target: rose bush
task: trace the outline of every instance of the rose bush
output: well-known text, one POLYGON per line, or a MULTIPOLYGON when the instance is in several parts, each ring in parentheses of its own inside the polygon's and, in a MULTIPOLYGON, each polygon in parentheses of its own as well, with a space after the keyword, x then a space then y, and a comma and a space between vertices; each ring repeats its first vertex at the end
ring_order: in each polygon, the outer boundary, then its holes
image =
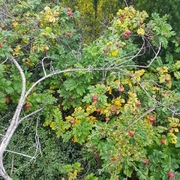
MULTIPOLYGON (((180 145, 179 120, 180 94, 176 88, 180 77, 178 70, 180 69, 180 61, 168 61, 172 57, 167 57, 167 64, 163 64, 160 54, 161 47, 167 48, 170 37, 175 35, 165 16, 161 18, 155 12, 150 18, 145 11, 137 11, 131 6, 119 10, 111 25, 101 37, 88 45, 82 44, 81 35, 76 29, 76 23, 75 18, 79 17, 79 13, 69 8, 64 8, 60 6, 49 6, 43 5, 38 8, 33 1, 20 3, 9 10, 13 18, 6 18, 0 30, 0 38, 1 42, 0 53, 1 61, 0 72, 0 104, 3 129, 1 131, 2 136, 5 137, 9 135, 7 130, 10 126, 4 114, 9 113, 11 117, 18 102, 20 109, 19 115, 15 113, 16 125, 13 132, 20 126, 25 127, 29 120, 36 119, 33 115, 38 113, 44 128, 51 128, 58 138, 62 138, 63 142, 73 142, 80 145, 83 157, 89 160, 90 167, 97 163, 96 172, 84 175, 84 179, 125 179, 134 175, 140 179, 168 179, 168 172, 174 172, 176 180, 180 176, 179 169, 180 145), (25 86, 23 91, 22 86, 23 82, 25 86), (21 83, 21 78, 25 80, 21 83), (24 91, 24 95, 19 95, 24 91)), ((59 169, 59 173, 64 174, 64 178, 77 179, 83 172, 83 165, 78 161, 73 164, 68 164, 59 169)), ((7 174, 2 171, 1 175, 8 179, 7 174)), ((5 150, 2 150, 1 158, 5 150)))

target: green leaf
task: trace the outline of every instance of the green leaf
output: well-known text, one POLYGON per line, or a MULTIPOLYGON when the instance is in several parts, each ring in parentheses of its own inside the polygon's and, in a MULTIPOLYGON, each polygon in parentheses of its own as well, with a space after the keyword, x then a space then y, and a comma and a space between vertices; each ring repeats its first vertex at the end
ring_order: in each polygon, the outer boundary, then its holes
POLYGON ((52 28, 48 27, 45 28, 45 29, 47 33, 51 33, 52 32, 52 28))
POLYGON ((176 79, 180 79, 180 72, 174 72, 174 77, 175 75, 176 79))
POLYGON ((77 82, 73 79, 69 79, 65 81, 64 84, 65 88, 67 91, 71 91, 75 89, 76 89, 77 85, 77 82))
POLYGON ((88 175, 87 175, 85 179, 86 180, 98 180, 98 178, 93 175, 95 174, 92 173, 88 175))
POLYGON ((175 145, 176 148, 179 148, 180 146, 180 131, 177 135, 177 143, 175 145))
POLYGON ((8 87, 4 90, 6 90, 7 94, 11 94, 15 91, 14 90, 12 87, 8 87))

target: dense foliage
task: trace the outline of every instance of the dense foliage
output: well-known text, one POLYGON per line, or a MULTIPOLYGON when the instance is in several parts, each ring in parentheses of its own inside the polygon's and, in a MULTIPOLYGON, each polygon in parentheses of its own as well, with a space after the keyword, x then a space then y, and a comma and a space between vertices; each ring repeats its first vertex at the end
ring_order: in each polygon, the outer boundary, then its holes
POLYGON ((110 23, 111 14, 103 14, 105 6, 104 1, 95 1, 84 3, 80 1, 72 6, 76 8, 64 7, 58 3, 48 4, 30 0, 26 2, 20 1, 13 6, 2 3, 3 10, 5 15, 1 16, 0 41, 0 109, 1 125, 0 133, 4 140, 15 117, 17 126, 7 147, 0 157, 3 158, 6 171, 13 179, 66 179, 70 180, 77 179, 95 180, 99 179, 106 180, 125 179, 135 176, 140 179, 151 180, 170 179, 174 175, 176 180, 180 178, 179 166, 180 162, 180 135, 179 131, 180 103, 179 85, 180 73, 180 61, 175 59, 179 46, 176 33, 167 22, 168 16, 161 17, 156 13, 150 15, 145 11, 139 11, 130 6, 118 10, 117 14, 110 23), (103 19, 108 21, 106 29, 102 32, 102 27, 97 24, 103 19), (88 22, 87 28, 93 25, 97 28, 93 31, 81 28, 88 22), (90 43, 90 31, 96 40, 90 43), (20 115, 16 114, 17 103, 20 108, 20 115), (172 55, 170 50, 172 47, 176 47, 172 55), (86 22, 86 14, 91 18, 86 22), (97 14, 91 9, 96 9, 97 14), (90 10, 85 13, 85 9, 90 10))

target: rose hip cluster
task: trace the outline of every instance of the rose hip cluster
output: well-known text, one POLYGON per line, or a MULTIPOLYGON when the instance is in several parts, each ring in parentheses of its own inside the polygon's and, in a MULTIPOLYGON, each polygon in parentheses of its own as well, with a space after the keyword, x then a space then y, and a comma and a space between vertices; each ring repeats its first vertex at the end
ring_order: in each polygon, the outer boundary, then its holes
POLYGON ((125 39, 128 39, 130 37, 131 33, 131 32, 132 31, 128 30, 126 31, 125 31, 123 35, 125 39))
POLYGON ((72 8, 67 8, 68 15, 71 19, 73 17, 73 13, 71 9, 72 8))

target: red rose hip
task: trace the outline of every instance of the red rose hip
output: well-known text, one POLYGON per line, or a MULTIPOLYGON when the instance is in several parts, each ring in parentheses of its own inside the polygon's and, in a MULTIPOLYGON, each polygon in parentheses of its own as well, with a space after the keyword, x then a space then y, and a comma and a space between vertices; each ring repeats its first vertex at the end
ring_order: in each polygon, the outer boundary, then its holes
POLYGON ((93 101, 96 102, 97 102, 98 98, 97 95, 93 95, 92 98, 93 101))
POLYGON ((31 105, 28 103, 26 103, 25 107, 26 109, 30 109, 31 105))
POLYGON ((173 172, 169 172, 168 175, 169 180, 173 180, 175 176, 173 172))

